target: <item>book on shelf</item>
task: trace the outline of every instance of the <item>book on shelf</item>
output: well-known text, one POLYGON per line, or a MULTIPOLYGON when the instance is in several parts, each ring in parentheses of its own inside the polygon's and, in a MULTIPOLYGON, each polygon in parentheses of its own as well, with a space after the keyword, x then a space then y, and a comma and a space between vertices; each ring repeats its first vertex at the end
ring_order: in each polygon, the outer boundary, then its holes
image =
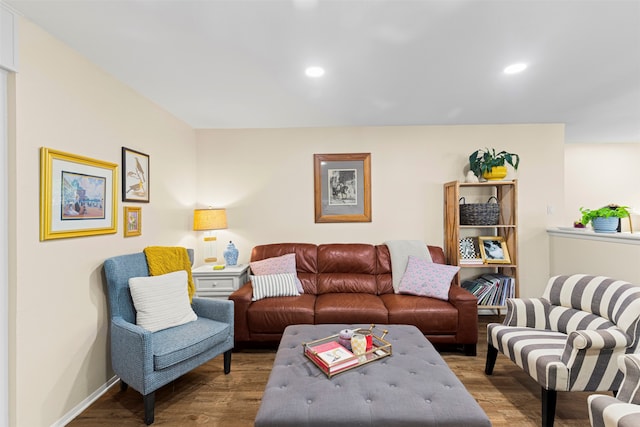
POLYGON ((336 341, 330 341, 313 346, 307 346, 305 349, 305 354, 317 363, 315 364, 326 373, 330 374, 334 374, 357 364, 358 364, 358 358, 350 351, 336 341))
POLYGON ((507 298, 514 298, 515 280, 513 277, 497 273, 488 273, 480 276, 474 279, 470 279, 463 282, 461 286, 477 297, 478 305, 505 306, 507 298))

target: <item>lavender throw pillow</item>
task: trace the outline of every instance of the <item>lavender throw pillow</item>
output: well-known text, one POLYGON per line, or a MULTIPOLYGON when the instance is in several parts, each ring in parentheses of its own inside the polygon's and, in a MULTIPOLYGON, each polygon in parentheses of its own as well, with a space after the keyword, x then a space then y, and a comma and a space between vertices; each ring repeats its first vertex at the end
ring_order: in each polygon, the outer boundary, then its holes
POLYGON ((295 253, 292 253, 276 257, 268 258, 263 260, 250 262, 250 266, 252 274, 257 276, 264 275, 268 275, 288 273, 293 273, 295 280, 295 285, 299 293, 303 293, 304 291, 301 283, 297 276, 295 253))
POLYGON ((399 284, 399 292, 401 293, 431 297, 447 301, 451 282, 453 278, 460 268, 456 266, 445 265, 431 262, 431 260, 409 256, 406 270, 399 284))

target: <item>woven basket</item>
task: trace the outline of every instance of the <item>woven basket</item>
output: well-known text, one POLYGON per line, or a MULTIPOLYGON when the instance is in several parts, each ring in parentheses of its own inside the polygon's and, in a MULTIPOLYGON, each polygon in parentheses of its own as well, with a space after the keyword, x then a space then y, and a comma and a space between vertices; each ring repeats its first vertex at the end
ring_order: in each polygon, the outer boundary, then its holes
POLYGON ((461 197, 459 201, 460 203, 459 207, 460 211, 460 225, 497 225, 499 218, 499 205, 496 197, 493 196, 489 198, 487 203, 480 203, 466 204, 464 197, 461 197), (491 203, 492 199, 494 199, 496 203, 491 203))

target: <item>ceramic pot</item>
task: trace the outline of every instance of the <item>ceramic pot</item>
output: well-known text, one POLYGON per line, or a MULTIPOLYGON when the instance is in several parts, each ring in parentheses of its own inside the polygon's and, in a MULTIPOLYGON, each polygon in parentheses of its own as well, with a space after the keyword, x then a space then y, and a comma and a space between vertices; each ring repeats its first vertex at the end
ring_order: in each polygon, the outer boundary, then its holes
POLYGON ((238 255, 239 254, 238 250, 235 246, 231 240, 223 253, 223 256, 225 260, 225 264, 228 266, 233 266, 237 265, 238 255))
POLYGON ((593 231, 599 233, 612 233, 617 231, 619 220, 619 218, 615 217, 597 217, 592 219, 593 231))
POLYGON ((484 172, 483 177, 487 180, 500 180, 504 179, 507 175, 507 170, 506 166, 495 166, 488 172, 484 172))

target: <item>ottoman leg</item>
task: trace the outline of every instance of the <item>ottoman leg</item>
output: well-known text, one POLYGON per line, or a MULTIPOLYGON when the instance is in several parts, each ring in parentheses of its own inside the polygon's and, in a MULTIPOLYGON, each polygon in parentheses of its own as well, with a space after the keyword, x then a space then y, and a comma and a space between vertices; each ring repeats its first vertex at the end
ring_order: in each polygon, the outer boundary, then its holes
POLYGON ((488 344, 486 361, 485 370, 485 374, 487 375, 491 375, 493 371, 495 364, 497 358, 498 350, 490 344, 488 344))

